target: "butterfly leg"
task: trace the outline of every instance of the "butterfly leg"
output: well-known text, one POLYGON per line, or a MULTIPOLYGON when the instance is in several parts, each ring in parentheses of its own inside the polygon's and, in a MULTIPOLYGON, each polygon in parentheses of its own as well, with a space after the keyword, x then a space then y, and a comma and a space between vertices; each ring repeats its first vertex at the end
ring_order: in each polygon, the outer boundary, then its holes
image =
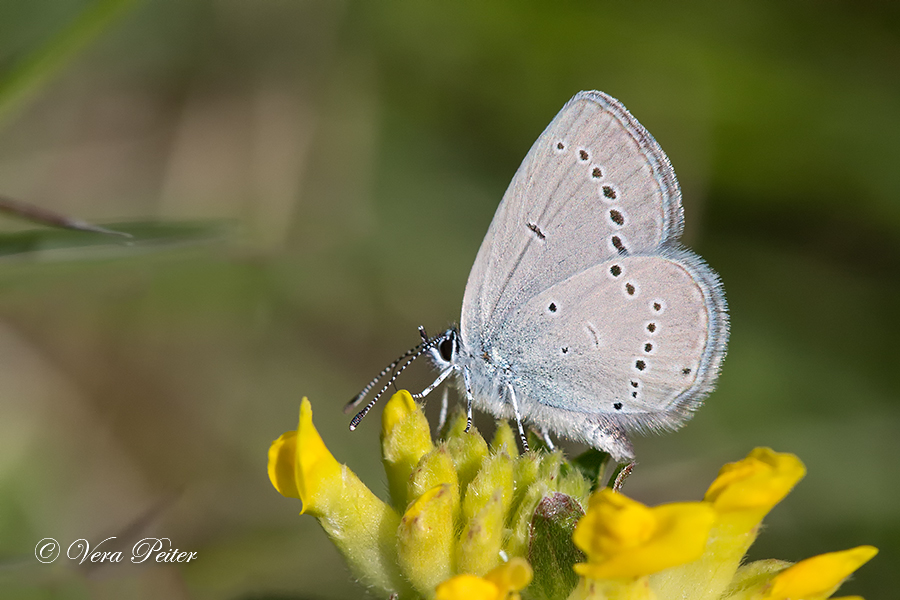
POLYGON ((428 395, 450 375, 454 371, 455 367, 450 367, 445 370, 438 376, 436 380, 425 389, 421 392, 416 394, 412 394, 413 399, 420 399, 428 395))
POLYGON ((447 388, 444 388, 441 401, 441 405, 438 422, 437 430, 438 432, 442 431, 446 422, 447 415, 448 411, 448 395, 449 393, 447 388))
POLYGON ((552 440, 549 433, 546 428, 541 428, 540 431, 543 440, 547 446, 549 451, 555 451, 555 445, 552 440))
POLYGON ((467 423, 465 431, 467 433, 470 429, 472 424, 473 404, 473 395, 470 382, 470 375, 468 367, 463 367, 463 376, 465 385, 467 401, 467 423))
POLYGON ((506 384, 509 391, 511 404, 512 404, 518 430, 523 447, 524 452, 529 451, 529 448, 524 430, 518 405, 513 386, 510 384, 506 384))

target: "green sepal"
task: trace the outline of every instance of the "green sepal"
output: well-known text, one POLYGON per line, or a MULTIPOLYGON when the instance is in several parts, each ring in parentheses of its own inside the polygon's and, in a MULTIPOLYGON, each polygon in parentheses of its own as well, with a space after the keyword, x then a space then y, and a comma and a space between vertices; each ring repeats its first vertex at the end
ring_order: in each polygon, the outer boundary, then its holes
POLYGON ((459 500, 460 496, 458 480, 454 465, 444 444, 441 444, 423 456, 409 478, 407 496, 408 500, 413 501, 435 486, 447 483, 450 487, 451 495, 454 499, 453 506, 454 520, 459 512, 459 500))
POLYGON ((590 482, 590 489, 592 492, 601 487, 606 470, 610 460, 610 454, 593 448, 591 448, 574 458, 571 462, 571 466, 581 473, 584 478, 590 482))
POLYGON ((495 433, 490 445, 491 452, 496 454, 503 452, 514 458, 519 456, 518 443, 518 438, 507 421, 497 421, 495 433))
POLYGON ((489 453, 488 445, 476 428, 472 427, 469 432, 465 432, 466 416, 462 411, 457 411, 451 418, 445 443, 448 452, 456 468, 460 493, 464 496, 467 486, 477 475, 489 453))
POLYGON ((573 569, 574 564, 585 561, 585 554, 575 546, 572 540, 572 533, 578 521, 584 514, 583 508, 575 498, 561 493, 551 493, 543 498, 538 504, 531 521, 528 550, 528 559, 534 570, 534 578, 528 590, 530 598, 537 600, 551 600, 568 597, 578 582, 578 576, 573 569))

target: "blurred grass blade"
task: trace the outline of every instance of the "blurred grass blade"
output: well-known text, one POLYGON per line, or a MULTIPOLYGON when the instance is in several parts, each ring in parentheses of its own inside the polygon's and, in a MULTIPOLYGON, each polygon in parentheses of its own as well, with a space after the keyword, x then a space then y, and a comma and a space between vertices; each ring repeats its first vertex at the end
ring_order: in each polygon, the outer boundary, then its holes
POLYGON ((132 4, 137 0, 97 0, 87 6, 80 15, 42 46, 30 53, 0 76, 0 125, 10 115, 15 108, 23 103, 79 51, 94 39, 132 4))
POLYGON ((0 196, 0 212, 18 217, 34 222, 60 228, 132 238, 131 234, 117 231, 94 225, 90 223, 69 217, 53 211, 6 197, 0 196))
POLYGON ((86 256, 72 252, 77 249, 101 249, 108 246, 117 256, 123 252, 196 244, 224 239, 230 235, 234 229, 230 223, 219 221, 189 222, 159 222, 148 221, 115 224, 115 230, 127 230, 131 239, 123 240, 119 237, 92 235, 80 230, 45 229, 0 233, 0 257, 30 253, 43 253, 42 257, 61 257, 86 256), (56 250, 65 252, 57 255, 56 250), (128 247, 123 249, 123 242, 128 247))

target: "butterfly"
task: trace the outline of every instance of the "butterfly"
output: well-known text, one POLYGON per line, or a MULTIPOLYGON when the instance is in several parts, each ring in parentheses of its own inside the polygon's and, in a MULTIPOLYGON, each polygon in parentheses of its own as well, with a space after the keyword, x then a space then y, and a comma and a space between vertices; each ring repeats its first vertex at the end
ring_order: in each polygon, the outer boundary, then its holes
POLYGON ((729 332, 726 301, 719 277, 700 257, 678 243, 684 227, 680 188, 670 161, 651 134, 615 98, 596 90, 577 93, 561 110, 530 149, 506 191, 479 250, 466 285, 459 325, 429 338, 421 327, 422 342, 382 370, 347 406, 355 408, 387 373, 394 374, 350 423, 353 430, 400 373, 417 357, 427 354, 440 373, 434 383, 414 397, 422 398, 451 376, 466 399, 469 427, 474 407, 500 418, 515 420, 523 445, 527 449, 524 425, 538 429, 549 442, 551 433, 604 450, 620 463, 634 460, 634 450, 627 433, 676 429, 686 422, 714 387, 726 350, 729 332))

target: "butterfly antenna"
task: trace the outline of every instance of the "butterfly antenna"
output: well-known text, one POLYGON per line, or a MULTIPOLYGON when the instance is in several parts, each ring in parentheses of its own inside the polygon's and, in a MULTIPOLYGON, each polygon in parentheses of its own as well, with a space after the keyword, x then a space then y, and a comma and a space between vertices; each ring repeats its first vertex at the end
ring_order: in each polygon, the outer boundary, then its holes
MULTIPOLYGON (((444 340, 445 336, 439 335, 434 338, 428 339, 424 342, 406 353, 394 363, 383 371, 382 374, 397 364, 405 358, 410 357, 407 361, 402 364, 372 399, 351 421, 349 427, 351 431, 355 430, 361 421, 399 376, 413 361, 432 348, 438 343, 444 340)), ((370 388, 380 377, 378 377, 368 387, 370 388)), ((419 329, 424 332, 422 328, 419 329)))
POLYGON ((407 351, 402 355, 388 365, 355 396, 344 408, 344 414, 348 413, 359 404, 362 400, 381 378, 391 371, 404 360, 422 349, 423 345, 428 342, 427 337, 424 343, 414 347, 407 351))

